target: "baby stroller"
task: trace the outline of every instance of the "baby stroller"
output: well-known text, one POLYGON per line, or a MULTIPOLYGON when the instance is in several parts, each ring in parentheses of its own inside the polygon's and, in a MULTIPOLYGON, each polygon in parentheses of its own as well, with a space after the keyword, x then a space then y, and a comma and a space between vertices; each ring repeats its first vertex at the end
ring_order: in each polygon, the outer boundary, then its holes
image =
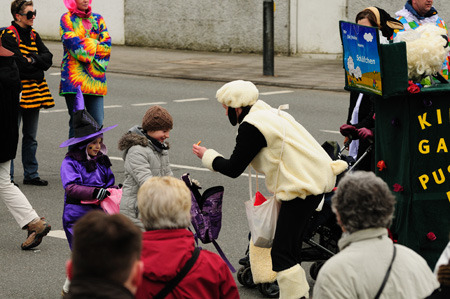
MULTIPOLYGON (((325 261, 338 252, 338 248, 337 244, 342 234, 342 230, 338 224, 335 216, 331 209, 331 201, 334 191, 325 194, 325 199, 321 211, 316 211, 311 218, 303 240, 310 247, 302 248, 301 255, 303 262, 313 262, 310 268, 310 275, 312 279, 316 279, 319 271, 325 261)), ((355 170, 360 161, 366 157, 373 149, 373 143, 368 147, 358 160, 355 161, 352 157, 347 157, 341 153, 348 147, 352 140, 350 138, 344 145, 341 150, 336 142, 325 142, 322 146, 327 152, 333 160, 338 159, 346 161, 349 165, 349 169, 337 177, 336 185, 345 173, 355 170)))

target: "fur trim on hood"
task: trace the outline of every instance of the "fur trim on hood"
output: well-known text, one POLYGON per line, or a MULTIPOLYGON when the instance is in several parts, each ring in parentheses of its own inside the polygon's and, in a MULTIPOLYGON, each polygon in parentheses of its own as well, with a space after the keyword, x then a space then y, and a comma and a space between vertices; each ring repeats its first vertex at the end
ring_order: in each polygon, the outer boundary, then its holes
POLYGON ((127 133, 123 135, 119 141, 118 145, 118 149, 122 151, 128 151, 129 148, 136 145, 140 145, 144 147, 149 146, 149 141, 147 137, 141 132, 139 127, 137 126, 132 127, 127 133))

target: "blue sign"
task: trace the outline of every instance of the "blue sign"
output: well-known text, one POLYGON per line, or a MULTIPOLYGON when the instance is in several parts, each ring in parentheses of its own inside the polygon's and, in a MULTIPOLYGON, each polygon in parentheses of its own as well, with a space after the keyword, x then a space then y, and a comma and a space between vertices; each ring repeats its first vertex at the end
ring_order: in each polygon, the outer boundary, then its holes
POLYGON ((369 27, 347 22, 341 21, 340 26, 341 37, 343 46, 344 66, 346 72, 347 84, 350 87, 365 90, 382 96, 381 66, 380 62, 378 29, 374 27, 369 27))

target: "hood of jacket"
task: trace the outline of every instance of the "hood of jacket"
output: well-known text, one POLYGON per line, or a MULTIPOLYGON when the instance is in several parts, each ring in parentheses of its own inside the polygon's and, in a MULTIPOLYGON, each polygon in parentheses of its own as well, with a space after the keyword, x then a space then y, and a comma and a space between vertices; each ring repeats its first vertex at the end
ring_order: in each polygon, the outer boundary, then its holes
POLYGON ((123 156, 125 157, 126 154, 129 148, 133 146, 138 145, 145 147, 150 145, 149 139, 145 136, 140 127, 136 125, 136 126, 132 127, 128 132, 123 135, 119 141, 118 146, 119 150, 124 151, 123 156))
POLYGON ((186 229, 166 229, 162 230, 147 231, 143 233, 141 260, 144 262, 144 271, 143 275, 152 281, 169 281, 174 278, 189 259, 191 257, 194 250, 194 238, 192 232, 186 229))

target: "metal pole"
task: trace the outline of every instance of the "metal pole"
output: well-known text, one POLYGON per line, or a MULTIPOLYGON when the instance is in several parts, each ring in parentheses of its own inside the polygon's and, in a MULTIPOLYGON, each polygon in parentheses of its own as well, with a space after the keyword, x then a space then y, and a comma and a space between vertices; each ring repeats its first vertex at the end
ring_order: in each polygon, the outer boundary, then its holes
POLYGON ((270 76, 274 76, 274 4, 273 0, 264 0, 263 7, 263 75, 270 76))

